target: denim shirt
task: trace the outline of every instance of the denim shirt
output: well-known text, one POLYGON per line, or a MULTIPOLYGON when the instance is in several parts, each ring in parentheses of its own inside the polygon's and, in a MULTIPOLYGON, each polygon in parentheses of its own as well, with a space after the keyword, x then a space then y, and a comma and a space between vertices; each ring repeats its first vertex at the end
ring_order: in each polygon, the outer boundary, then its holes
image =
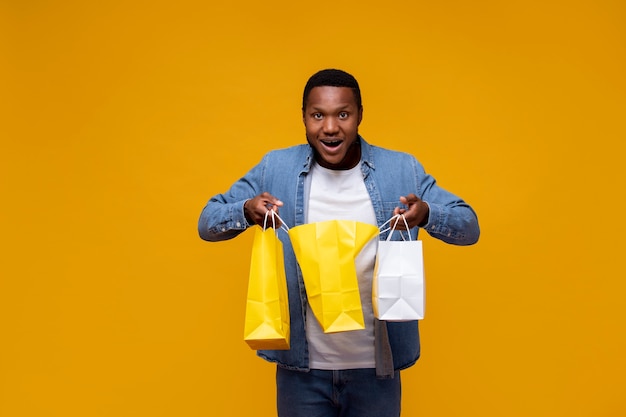
MULTIPOLYGON (((392 217, 394 209, 401 205, 398 197, 413 193, 427 203, 430 209, 428 220, 423 227, 430 235, 447 243, 459 245, 471 245, 477 241, 480 233, 476 215, 470 206, 458 197, 438 186, 434 178, 426 173, 420 163, 411 155, 370 145, 359 136, 361 147, 361 168, 365 185, 371 199, 379 228, 392 217)), ((307 143, 267 153, 262 160, 224 194, 219 194, 210 199, 201 214, 198 226, 200 238, 209 241, 219 241, 233 238, 250 227, 245 217, 243 207, 245 201, 267 191, 284 203, 279 212, 281 217, 289 228, 306 223, 309 182, 307 178, 314 159, 313 150, 307 143)), ((291 325, 290 350, 269 350, 257 351, 260 357, 289 369, 305 371, 309 370, 309 355, 305 329, 307 297, 301 272, 297 263, 288 234, 281 231, 277 233, 283 244, 289 301, 291 325)), ((377 373, 381 377, 392 377, 395 370, 407 368, 416 362, 420 354, 418 321, 396 322, 383 322, 376 320, 375 327, 377 373)), ((411 229, 411 239, 417 239, 418 227, 411 229)), ((386 239, 389 232, 379 234, 379 239, 386 239)), ((400 239, 399 233, 395 233, 392 240, 400 239)))

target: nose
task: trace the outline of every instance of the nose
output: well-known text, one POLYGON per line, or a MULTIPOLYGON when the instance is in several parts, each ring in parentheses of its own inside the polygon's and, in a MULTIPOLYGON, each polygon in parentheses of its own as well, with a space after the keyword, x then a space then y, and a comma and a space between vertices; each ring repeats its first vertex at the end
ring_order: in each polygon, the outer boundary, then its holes
POLYGON ((325 135, 331 136, 338 133, 339 131, 339 126, 336 119, 332 117, 326 117, 325 119, 324 117, 323 127, 323 131, 325 135))

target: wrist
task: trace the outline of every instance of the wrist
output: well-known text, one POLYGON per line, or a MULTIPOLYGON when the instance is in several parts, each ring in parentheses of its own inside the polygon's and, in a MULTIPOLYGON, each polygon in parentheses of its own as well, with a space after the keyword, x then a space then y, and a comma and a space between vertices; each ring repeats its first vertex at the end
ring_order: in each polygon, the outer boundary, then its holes
POLYGON ((244 202, 243 207, 243 213, 245 218, 248 223, 249 226, 251 226, 255 224, 248 210, 247 206, 250 199, 248 199, 244 202))

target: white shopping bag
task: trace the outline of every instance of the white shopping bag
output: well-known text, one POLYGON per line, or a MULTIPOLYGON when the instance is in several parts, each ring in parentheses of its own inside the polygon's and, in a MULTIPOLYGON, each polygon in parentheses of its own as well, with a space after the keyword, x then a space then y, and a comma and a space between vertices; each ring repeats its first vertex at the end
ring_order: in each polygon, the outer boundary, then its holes
MULTIPOLYGON (((395 219, 387 240, 379 242, 374 272, 372 298, 374 314, 377 319, 388 321, 406 321, 424 319, 425 299, 422 242, 418 240, 411 240, 408 232, 409 240, 397 241, 390 240, 400 216, 395 216, 387 222, 383 226, 395 219)), ((402 214, 407 230, 408 225, 402 214)))

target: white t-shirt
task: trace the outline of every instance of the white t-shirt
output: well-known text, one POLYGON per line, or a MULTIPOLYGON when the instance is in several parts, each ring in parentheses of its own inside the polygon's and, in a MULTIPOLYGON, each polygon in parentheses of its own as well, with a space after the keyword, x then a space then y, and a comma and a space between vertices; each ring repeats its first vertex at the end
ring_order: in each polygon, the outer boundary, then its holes
MULTIPOLYGON (((309 305, 307 307, 306 333, 309 346, 310 367, 314 369, 337 370, 342 369, 375 368, 374 343, 374 319, 371 300, 372 279, 378 240, 374 238, 366 244, 355 260, 356 269, 366 329, 324 334, 309 305)), ((364 183, 360 164, 349 170, 331 170, 314 163, 310 171, 311 183, 307 217, 309 223, 331 220, 352 220, 377 225, 374 209, 364 183)))

